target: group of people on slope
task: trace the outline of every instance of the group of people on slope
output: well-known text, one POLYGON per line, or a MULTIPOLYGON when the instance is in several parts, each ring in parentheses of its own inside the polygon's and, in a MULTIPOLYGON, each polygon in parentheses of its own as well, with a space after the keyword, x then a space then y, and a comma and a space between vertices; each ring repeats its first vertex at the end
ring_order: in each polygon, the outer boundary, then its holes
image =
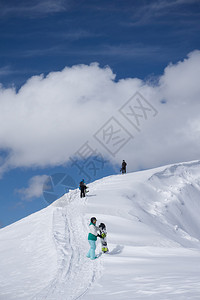
MULTIPOLYGON (((94 217, 92 217, 90 221, 88 239, 88 241, 90 245, 90 248, 86 256, 92 260, 96 259, 97 257, 95 254, 96 245, 97 237, 101 238, 102 252, 105 253, 109 251, 107 247, 107 242, 106 235, 107 237, 106 227, 104 223, 102 223, 98 226, 96 226, 97 219, 94 217)), ((86 196, 87 187, 85 183, 84 179, 82 179, 79 185, 80 192, 80 196, 81 198, 86 196)), ((124 159, 122 162, 122 165, 120 171, 123 174, 127 173, 126 172, 126 168, 127 164, 124 159)))
MULTIPOLYGON (((82 198, 86 196, 87 188, 86 184, 85 183, 84 179, 82 179, 79 185, 80 193, 80 197, 82 198)), ((127 163, 126 164, 125 160, 122 161, 122 165, 120 171, 120 173, 121 171, 123 175, 124 174, 126 173, 126 169, 127 163)))
POLYGON ((96 259, 97 257, 95 254, 96 245, 97 237, 98 237, 101 239, 102 251, 104 253, 108 252, 106 236, 107 236, 106 227, 104 223, 102 223, 98 226, 96 226, 97 219, 94 217, 92 217, 90 221, 88 239, 88 241, 90 245, 90 248, 86 256, 92 260, 96 259))

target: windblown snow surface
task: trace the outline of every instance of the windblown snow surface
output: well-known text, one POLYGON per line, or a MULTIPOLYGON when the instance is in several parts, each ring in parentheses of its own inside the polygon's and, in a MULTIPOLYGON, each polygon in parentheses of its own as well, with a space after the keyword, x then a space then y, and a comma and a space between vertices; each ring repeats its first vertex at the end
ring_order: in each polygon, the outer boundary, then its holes
MULTIPOLYGON (((78 190, 71 191, 45 209, 0 230, 0 300, 69 300, 82 299, 93 300, 156 299, 163 300, 200 299, 200 162, 195 161, 134 173, 111 176, 97 181, 89 185, 90 192, 85 199, 80 199, 78 190), (89 247, 87 239, 89 219, 93 216, 97 216, 97 224, 103 222, 107 225, 109 254, 103 254, 93 261, 85 257, 89 247)), ((100 242, 98 240, 96 253, 101 254, 100 242)))

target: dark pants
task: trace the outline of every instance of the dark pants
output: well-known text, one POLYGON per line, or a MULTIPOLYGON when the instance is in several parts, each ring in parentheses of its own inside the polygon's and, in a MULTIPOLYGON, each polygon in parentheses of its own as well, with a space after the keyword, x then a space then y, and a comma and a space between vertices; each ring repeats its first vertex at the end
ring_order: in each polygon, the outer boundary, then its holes
POLYGON ((122 174, 125 174, 126 172, 126 168, 122 168, 122 174))
POLYGON ((81 191, 80 195, 81 199, 83 197, 85 197, 85 187, 81 187, 81 191))

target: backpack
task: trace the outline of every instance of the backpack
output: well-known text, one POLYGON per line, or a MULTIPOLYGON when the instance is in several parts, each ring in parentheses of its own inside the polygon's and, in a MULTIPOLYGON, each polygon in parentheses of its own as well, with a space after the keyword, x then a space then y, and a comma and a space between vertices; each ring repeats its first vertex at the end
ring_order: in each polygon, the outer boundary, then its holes
POLYGON ((126 166, 127 165, 125 161, 122 163, 122 168, 124 169, 126 166))
POLYGON ((79 185, 81 187, 83 187, 85 185, 83 181, 81 181, 79 185))

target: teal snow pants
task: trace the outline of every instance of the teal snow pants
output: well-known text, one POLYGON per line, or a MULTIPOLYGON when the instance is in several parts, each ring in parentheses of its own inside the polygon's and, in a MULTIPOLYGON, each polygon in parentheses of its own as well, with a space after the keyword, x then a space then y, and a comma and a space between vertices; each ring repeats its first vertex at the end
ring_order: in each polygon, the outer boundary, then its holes
POLYGON ((87 255, 87 257, 93 260, 96 258, 95 253, 96 245, 96 241, 92 240, 88 240, 88 241, 90 245, 90 249, 87 255))

